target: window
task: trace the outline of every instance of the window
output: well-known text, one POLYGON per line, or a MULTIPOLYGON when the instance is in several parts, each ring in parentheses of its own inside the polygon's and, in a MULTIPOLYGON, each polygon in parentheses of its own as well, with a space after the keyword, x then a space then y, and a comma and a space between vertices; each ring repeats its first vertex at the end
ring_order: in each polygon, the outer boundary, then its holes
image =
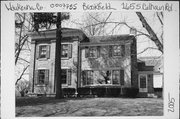
POLYGON ((93 71, 95 70, 91 71, 93 70, 86 70, 82 71, 82 75, 81 73, 82 79, 82 85, 84 86, 89 85, 93 85, 91 84, 96 85, 96 84, 99 85, 109 84, 116 85, 124 85, 124 70, 122 69, 118 70, 99 70, 93 71))
POLYGON ((86 56, 85 54, 86 58, 97 58, 97 47, 88 47, 90 48, 86 48, 86 53, 85 51, 86 56))
POLYGON ((93 84, 93 71, 89 70, 85 70, 87 71, 82 71, 82 84, 85 85, 89 85, 93 84))
POLYGON ((64 84, 71 85, 71 70, 69 69, 62 69, 61 72, 61 83, 64 84))
POLYGON ((113 56, 124 56, 125 52, 125 46, 123 45, 116 45, 114 46, 113 47, 113 56))
POLYGON ((62 58, 71 58, 71 54, 72 56, 71 51, 71 44, 62 44, 61 49, 62 50, 61 55, 62 58))
POLYGON ((38 48, 40 49, 37 49, 37 58, 49 58, 50 56, 50 45, 40 45, 38 48))
POLYGON ((119 56, 123 57, 125 53, 125 46, 123 45, 112 45, 114 46, 109 46, 109 55, 110 57, 115 56, 119 56))
POLYGON ((49 82, 49 70, 45 69, 40 69, 42 70, 36 70, 35 79, 35 84, 43 85, 44 84, 48 84, 49 82))
POLYGON ((112 75, 112 83, 115 84, 119 84, 120 82, 119 83, 120 77, 120 71, 118 70, 113 70, 112 75))
POLYGON ((121 46, 113 46, 113 55, 116 56, 121 56, 121 46))
POLYGON ((93 84, 93 71, 87 71, 87 85, 89 85, 93 84))

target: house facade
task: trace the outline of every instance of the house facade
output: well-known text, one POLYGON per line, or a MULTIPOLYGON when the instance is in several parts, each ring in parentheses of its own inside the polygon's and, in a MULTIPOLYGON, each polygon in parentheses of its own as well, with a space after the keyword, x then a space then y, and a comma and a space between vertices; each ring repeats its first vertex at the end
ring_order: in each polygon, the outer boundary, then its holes
POLYGON ((90 42, 82 43, 80 45, 80 55, 81 59, 80 60, 81 64, 80 68, 81 72, 81 76, 80 80, 79 87, 84 87, 91 86, 96 87, 101 86, 122 87, 120 88, 127 87, 137 87, 137 69, 136 40, 134 36, 126 35, 122 35, 120 36, 99 36, 90 38, 90 42))
MULTIPOLYGON (((32 93, 43 94, 54 94, 56 89, 55 84, 56 83, 55 78, 55 56, 56 36, 56 30, 50 30, 46 31, 42 31, 38 33, 31 33, 31 60, 30 65, 31 63, 30 70, 30 80, 32 89, 32 93)), ((88 40, 84 33, 77 29, 73 29, 63 28, 62 31, 62 41, 61 64, 62 72, 61 76, 62 84, 62 88, 76 88, 77 82, 77 68, 78 50, 78 46, 80 42, 84 42, 88 41, 88 40)))
MULTIPOLYGON (((62 89, 74 89, 74 93, 82 95, 90 94, 99 95, 103 96, 109 93, 117 96, 133 93, 135 89, 138 89, 134 92, 140 95, 144 93, 152 93, 153 91, 151 89, 152 85, 149 85, 149 88, 144 88, 144 76, 138 68, 139 68, 137 57, 136 38, 132 35, 122 35, 102 36, 88 37, 81 31, 77 29, 64 28, 62 29, 61 64, 62 73, 61 75, 62 89)), ((56 90, 55 71, 55 57, 56 35, 56 30, 48 30, 46 31, 42 31, 38 33, 31 33, 31 59, 30 74, 30 78, 32 93, 39 94, 55 94, 56 90)), ((150 83, 146 83, 145 85, 153 83, 152 82, 152 77, 153 73, 148 80, 152 83, 150 83)))

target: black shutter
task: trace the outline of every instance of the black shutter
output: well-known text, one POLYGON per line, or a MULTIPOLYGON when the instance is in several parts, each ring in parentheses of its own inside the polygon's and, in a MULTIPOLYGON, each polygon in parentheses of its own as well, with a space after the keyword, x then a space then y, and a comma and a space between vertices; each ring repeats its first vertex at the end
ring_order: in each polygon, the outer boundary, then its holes
POLYGON ((40 71, 36 70, 35 71, 34 80, 34 84, 37 85, 39 81, 38 72, 40 71))
POLYGON ((121 45, 121 56, 124 57, 125 55, 125 45, 121 45))
POLYGON ((88 58, 89 56, 89 47, 85 47, 85 58, 88 58))
POLYGON ((50 45, 47 45, 46 48, 46 58, 49 59, 50 57, 50 45))
POLYGON ((68 44, 68 58, 72 58, 72 44, 68 44))
POLYGON ((100 57, 100 48, 102 47, 98 46, 97 47, 97 58, 100 57))
POLYGON ((39 52, 40 47, 39 49, 40 46, 36 45, 35 48, 36 46, 36 52, 35 50, 36 54, 36 59, 40 58, 39 57, 40 50, 39 52))
POLYGON ((123 85, 124 85, 124 70, 121 69, 120 72, 120 84, 123 85))
POLYGON ((71 73, 72 75, 71 69, 68 69, 67 76, 67 81, 68 85, 71 85, 71 73))
POLYGON ((109 47, 109 57, 112 57, 113 50, 112 52, 113 49, 113 46, 111 44, 109 47))
POLYGON ((48 85, 49 83, 49 70, 45 70, 45 84, 48 85))

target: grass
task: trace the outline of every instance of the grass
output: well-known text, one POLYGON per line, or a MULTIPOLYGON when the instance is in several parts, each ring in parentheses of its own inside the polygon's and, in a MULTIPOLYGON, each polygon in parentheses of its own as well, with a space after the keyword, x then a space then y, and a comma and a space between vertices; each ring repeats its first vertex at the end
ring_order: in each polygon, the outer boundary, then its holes
POLYGON ((43 97, 39 98, 32 97, 30 98, 17 98, 16 101, 16 116, 21 117, 44 117, 49 116, 53 117, 66 116, 162 116, 163 114, 163 100, 161 99, 149 98, 71 98, 59 99, 43 97))

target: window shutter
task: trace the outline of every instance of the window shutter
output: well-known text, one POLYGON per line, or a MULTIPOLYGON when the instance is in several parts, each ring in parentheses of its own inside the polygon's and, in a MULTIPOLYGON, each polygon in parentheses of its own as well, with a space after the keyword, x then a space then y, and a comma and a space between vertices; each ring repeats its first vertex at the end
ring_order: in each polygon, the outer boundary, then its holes
POLYGON ((45 84, 48 85, 49 83, 49 70, 45 70, 45 84))
POLYGON ((85 58, 88 58, 89 56, 89 47, 86 47, 85 50, 85 58))
POLYGON ((68 47, 68 58, 72 58, 72 44, 69 44, 68 47))
POLYGON ((100 48, 102 47, 98 46, 97 47, 97 58, 100 57, 100 48))
POLYGON ((46 48, 46 58, 49 59, 50 57, 50 45, 47 45, 46 48))
POLYGON ((109 57, 112 57, 112 53, 113 47, 111 44, 109 47, 109 57))
POLYGON ((125 55, 125 45, 121 45, 121 56, 124 57, 125 55))
POLYGON ((125 47, 125 56, 130 56, 130 45, 128 43, 125 47))
POLYGON ((67 76, 68 74, 67 79, 68 85, 71 85, 71 73, 72 75, 71 69, 68 69, 68 73, 67 76))
POLYGON ((38 70, 35 70, 34 80, 34 84, 37 85, 39 81, 37 80, 39 79, 38 76, 38 70))
POLYGON ((120 70, 120 84, 123 85, 124 85, 124 70, 120 70))
POLYGON ((40 46, 36 45, 36 59, 40 58, 39 57, 39 51, 40 47, 39 49, 40 46))
POLYGON ((86 85, 87 83, 86 84, 87 76, 87 71, 83 71, 81 72, 82 80, 82 85, 86 85))

